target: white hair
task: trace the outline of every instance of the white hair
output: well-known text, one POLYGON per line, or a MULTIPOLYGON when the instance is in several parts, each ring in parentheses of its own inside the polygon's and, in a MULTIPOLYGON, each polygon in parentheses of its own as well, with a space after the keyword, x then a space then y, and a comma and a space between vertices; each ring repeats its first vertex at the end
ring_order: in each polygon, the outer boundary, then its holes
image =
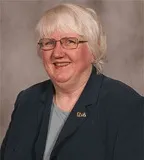
POLYGON ((44 14, 38 23, 36 29, 39 35, 39 38, 43 38, 51 35, 55 30, 66 32, 73 31, 78 34, 84 37, 88 42, 88 46, 90 50, 94 56, 94 63, 93 63, 97 69, 98 73, 102 72, 102 68, 106 55, 105 57, 106 47, 106 35, 105 37, 103 30, 102 32, 102 27, 100 22, 98 16, 94 10, 90 8, 85 8, 85 7, 73 4, 64 3, 57 6, 45 12, 44 14))

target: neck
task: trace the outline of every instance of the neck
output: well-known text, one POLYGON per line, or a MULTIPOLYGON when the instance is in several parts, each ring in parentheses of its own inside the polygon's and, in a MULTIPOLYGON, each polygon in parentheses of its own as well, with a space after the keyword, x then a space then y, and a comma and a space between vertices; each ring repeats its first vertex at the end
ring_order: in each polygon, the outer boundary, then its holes
POLYGON ((87 80, 86 82, 84 82, 79 86, 78 86, 75 88, 71 88, 67 89, 63 88, 55 87, 56 91, 55 95, 60 98, 62 97, 62 98, 66 97, 71 99, 72 98, 75 96, 80 95, 80 94, 84 88, 86 84, 87 80))
POLYGON ((63 110, 68 111, 70 111, 74 106, 74 105, 78 99, 84 88, 90 76, 92 68, 84 75, 84 77, 79 79, 79 81, 75 81, 75 82, 68 85, 69 84, 63 85, 65 84, 61 85, 58 85, 54 84, 55 90, 54 101, 57 105, 57 106, 63 110))
POLYGON ((76 79, 77 80, 72 80, 71 82, 59 83, 55 83, 53 82, 56 93, 56 95, 62 95, 71 96, 76 93, 81 92, 85 86, 90 76, 92 69, 92 67, 90 67, 87 71, 82 73, 83 74, 76 79))

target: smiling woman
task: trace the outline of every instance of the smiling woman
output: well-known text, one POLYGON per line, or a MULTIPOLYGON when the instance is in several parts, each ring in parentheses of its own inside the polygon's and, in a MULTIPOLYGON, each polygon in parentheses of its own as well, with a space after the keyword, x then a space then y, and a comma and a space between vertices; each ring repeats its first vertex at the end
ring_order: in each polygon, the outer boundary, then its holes
MULTIPOLYGON (((75 90, 80 89, 79 86, 81 87, 81 90, 85 84, 86 83, 91 72, 92 67, 91 63, 92 64, 94 60, 93 55, 90 51, 88 47, 87 43, 79 43, 78 39, 80 39, 80 36, 76 33, 72 32, 72 31, 68 33, 57 31, 56 31, 50 35, 50 38, 54 40, 54 41, 58 40, 57 44, 56 45, 53 49, 48 49, 47 51, 45 47, 41 47, 41 54, 45 68, 50 78, 55 86, 55 87, 59 87, 67 90, 67 92, 71 92, 71 90, 75 90), (70 45, 68 45, 72 47, 68 47, 66 40, 70 40, 70 37, 75 42, 70 45), (64 42, 65 39, 65 43, 60 43, 63 41, 64 42)), ((67 106, 63 104, 62 106, 64 107, 67 106)))
POLYGON ((43 62, 46 72, 51 79, 35 85, 21 92, 18 96, 15 104, 15 108, 12 117, 8 130, 1 147, 0 156, 1 160, 97 160, 143 160, 143 117, 142 113, 144 102, 143 97, 137 93, 133 89, 119 81, 111 79, 102 74, 102 66, 105 58, 106 44, 106 39, 96 12, 91 9, 72 4, 61 4, 47 11, 40 20, 37 26, 37 31, 39 35, 38 50, 43 62))
POLYGON ((47 11, 46 11, 42 18, 40 20, 36 28, 36 32, 37 31, 40 38, 50 37, 53 32, 58 31, 64 33, 70 33, 68 32, 76 33, 83 38, 83 39, 89 41, 88 46, 90 50, 93 54, 95 59, 93 64, 97 67, 97 71, 101 72, 102 70, 102 63, 103 65, 105 59, 106 43, 106 37, 102 29, 102 27, 99 19, 98 16, 94 10, 80 6, 71 4, 62 4, 64 5, 60 5, 47 11))

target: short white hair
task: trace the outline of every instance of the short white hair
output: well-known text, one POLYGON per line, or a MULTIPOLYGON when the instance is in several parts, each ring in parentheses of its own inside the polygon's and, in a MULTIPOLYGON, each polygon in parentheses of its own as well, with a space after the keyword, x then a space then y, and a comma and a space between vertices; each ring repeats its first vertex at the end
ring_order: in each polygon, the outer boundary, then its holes
POLYGON ((67 32, 72 31, 84 37, 88 42, 88 46, 90 50, 94 56, 94 61, 93 65, 97 68, 97 72, 101 73, 102 71, 104 61, 106 57, 105 55, 106 49, 106 36, 102 30, 102 26, 100 22, 97 14, 93 9, 73 4, 66 3, 55 6, 54 8, 53 8, 46 11, 40 20, 37 25, 36 30, 38 33, 40 39, 46 37, 50 36, 53 32, 57 30, 58 31, 67 32))

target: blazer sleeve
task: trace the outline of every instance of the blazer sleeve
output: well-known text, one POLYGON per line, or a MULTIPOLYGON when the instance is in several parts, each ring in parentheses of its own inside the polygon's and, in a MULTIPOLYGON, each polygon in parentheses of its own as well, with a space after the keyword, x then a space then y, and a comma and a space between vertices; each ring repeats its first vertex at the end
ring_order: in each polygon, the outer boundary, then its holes
POLYGON ((0 150, 0 160, 4 160, 5 149, 7 145, 7 141, 9 136, 9 132, 10 132, 14 117, 15 117, 15 114, 19 105, 20 97, 23 91, 21 91, 18 95, 15 102, 14 109, 11 116, 11 122, 10 122, 5 136, 2 143, 0 150))
POLYGON ((113 160, 144 160, 144 97, 143 97, 139 100, 141 101, 137 101, 129 106, 126 106, 127 109, 125 113, 124 112, 119 123, 119 128, 114 150, 114 156, 113 160))

